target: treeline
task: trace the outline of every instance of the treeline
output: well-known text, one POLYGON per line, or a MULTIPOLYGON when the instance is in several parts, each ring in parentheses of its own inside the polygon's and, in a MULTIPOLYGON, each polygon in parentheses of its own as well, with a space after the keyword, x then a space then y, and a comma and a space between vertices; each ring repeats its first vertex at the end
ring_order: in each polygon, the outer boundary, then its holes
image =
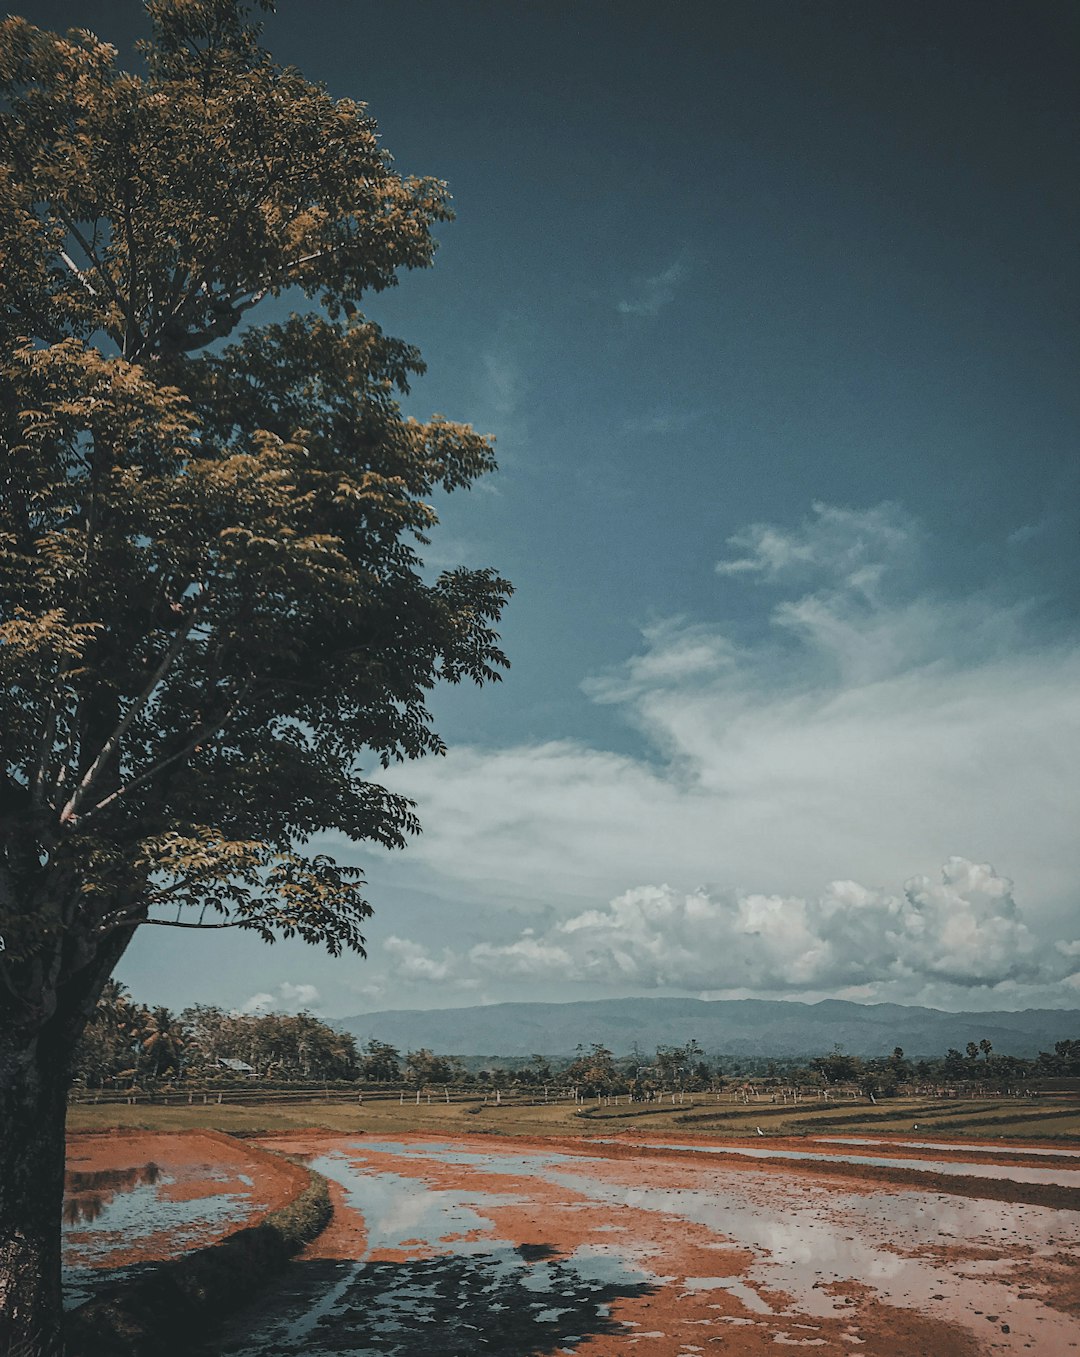
POLYGON ((148 1084, 215 1077, 242 1076, 285 1081, 354 1081, 361 1073, 355 1038, 332 1028, 309 1013, 244 1015, 205 1005, 190 1007, 176 1015, 164 1006, 149 1007, 133 1002, 124 985, 111 980, 104 990, 76 1051, 74 1070, 76 1080, 89 1087, 148 1084))
POLYGON ((236 1014, 215 1006, 195 1005, 175 1015, 167 1007, 136 1004, 122 983, 108 982, 76 1052, 75 1080, 91 1088, 230 1078, 288 1082, 358 1082, 391 1086, 520 1089, 572 1088, 585 1095, 623 1094, 640 1100, 672 1092, 712 1092, 747 1081, 820 1087, 849 1086, 875 1096, 892 1096, 915 1085, 980 1084, 992 1088, 1013 1088, 1045 1078, 1080 1078, 1080 1039, 1061 1041, 1032 1060, 996 1054, 989 1039, 948 1051, 938 1059, 909 1060, 899 1046, 887 1057, 863 1059, 835 1047, 830 1054, 801 1059, 710 1057, 694 1038, 681 1045, 662 1045, 649 1054, 636 1045, 628 1056, 617 1057, 601 1042, 579 1046, 573 1057, 559 1059, 537 1054, 528 1059, 479 1061, 435 1054, 427 1049, 404 1052, 374 1037, 362 1044, 310 1014, 236 1014))

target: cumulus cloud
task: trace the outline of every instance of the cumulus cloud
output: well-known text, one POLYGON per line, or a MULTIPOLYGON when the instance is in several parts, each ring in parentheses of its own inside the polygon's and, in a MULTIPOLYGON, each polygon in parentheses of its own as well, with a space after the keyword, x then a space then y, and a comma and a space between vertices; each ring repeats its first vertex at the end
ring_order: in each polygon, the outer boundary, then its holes
POLYGON ((422 946, 412 941, 392 935, 385 940, 383 945, 386 952, 393 958, 396 972, 407 980, 444 980, 450 977, 454 966, 452 954, 448 950, 444 952, 442 959, 436 959, 422 946))
MULTIPOLYGON (((910 878, 898 893, 838 880, 814 898, 705 890, 680 892, 667 885, 644 885, 626 891, 599 909, 586 910, 556 923, 539 937, 529 928, 507 944, 478 943, 466 953, 445 952, 438 966, 441 975, 489 977, 508 975, 535 982, 574 981, 641 991, 672 989, 709 992, 810 993, 860 990, 865 996, 925 992, 928 986, 952 985, 963 990, 1068 979, 1076 969, 1077 944, 1067 943, 1060 954, 1041 951, 1014 898, 1012 882, 987 866, 954 856, 946 862, 937 881, 921 875, 910 878)), ((414 964, 424 951, 413 944, 408 959, 414 964)))
POLYGON ((274 992, 263 991, 251 995, 240 1007, 238 1011, 243 1014, 263 1014, 273 1012, 296 1013, 318 1009, 322 1003, 319 989, 313 984, 282 981, 274 992))
POLYGON ((704 946, 738 957, 746 985, 889 985, 894 998, 913 997, 933 983, 937 1001, 963 1003, 971 985, 997 985, 1019 1004, 1072 969, 1047 963, 1076 911, 1080 850, 1075 832, 1080 751, 1080 640, 1066 634, 1048 642, 1030 633, 1025 607, 985 593, 945 598, 920 585, 925 534, 901 509, 888 504, 861 511, 821 505, 796 529, 757 524, 729 542, 726 577, 769 585, 769 624, 755 639, 734 641, 720 625, 677 617, 653 622, 627 664, 587 681, 588 695, 622 713, 644 740, 642 754, 617 753, 568 739, 490 749, 463 747, 388 775, 418 801, 425 834, 409 854, 410 879, 465 910, 476 901, 503 912, 506 934, 426 957, 448 977, 514 975, 605 976, 607 984, 713 986, 700 969, 704 946), (686 963, 644 945, 615 946, 614 901, 623 900, 617 926, 633 941, 635 911, 670 910, 675 938, 697 910, 707 922, 685 943, 686 963), (1023 884, 1023 919, 1001 877, 972 878, 953 863, 940 881, 909 877, 913 866, 938 864, 956 854, 956 862, 993 861, 1023 884), (533 935, 522 935, 513 918, 545 911, 555 920, 533 935), (798 952, 765 945, 772 928, 798 952), (899 883, 888 891, 855 883, 899 883))
POLYGON ((674 300, 678 288, 689 275, 689 268, 683 260, 676 260, 657 273, 639 278, 627 294, 616 304, 619 314, 637 316, 655 316, 674 300))

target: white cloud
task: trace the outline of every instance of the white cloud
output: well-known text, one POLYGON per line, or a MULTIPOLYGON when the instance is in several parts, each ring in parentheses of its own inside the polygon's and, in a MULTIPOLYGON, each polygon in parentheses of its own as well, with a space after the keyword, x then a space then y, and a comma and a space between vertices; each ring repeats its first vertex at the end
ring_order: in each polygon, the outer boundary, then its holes
POLYGON ((438 960, 431 956, 425 947, 392 934, 384 942, 384 949, 393 958, 396 973, 408 980, 441 981, 450 978, 454 969, 454 959, 449 950, 444 951, 442 959, 438 960))
POLYGON ((238 1011, 244 1014, 263 1014, 273 1012, 295 1013, 318 1009, 322 1003, 319 989, 313 984, 282 981, 274 993, 264 991, 251 995, 240 1007, 238 1011))
POLYGON ((729 548, 744 553, 717 563, 717 574, 755 576, 770 583, 803 582, 817 578, 855 593, 874 594, 883 575, 910 561, 918 552, 923 538, 917 523, 901 506, 887 502, 862 511, 818 502, 812 505, 813 516, 793 531, 766 523, 756 523, 727 539, 729 548))
POLYGON ((740 951, 745 985, 870 986, 900 998, 933 992, 936 1003, 964 1002, 971 984, 997 984, 1013 1003, 1065 1001, 1060 967, 1047 962, 1075 910, 1080 878, 1077 773, 1080 762, 1080 641, 1067 635, 1049 645, 1028 635, 1025 609, 984 594, 944 599, 918 587, 922 531, 894 505, 861 512, 818 505, 811 520, 793 532, 759 524, 734 538, 730 577, 765 581, 781 591, 762 637, 734 644, 719 626, 675 618, 648 627, 640 653, 619 669, 590 681, 585 691, 622 712, 648 742, 648 757, 609 752, 569 739, 489 750, 469 746, 387 775, 417 800, 426 833, 408 853, 409 875, 465 911, 474 901, 505 910, 506 933, 474 949, 424 955, 449 975, 543 974, 634 986, 650 983, 714 989, 708 955, 683 927, 692 907, 711 919, 704 936, 731 950, 718 919, 757 919, 759 940, 776 927, 797 951, 747 942, 740 951), (686 959, 665 952, 648 972, 645 943, 616 948, 607 904, 596 927, 605 944, 582 953, 590 909, 619 899, 626 915, 667 908, 683 930, 686 959), (999 877, 974 878, 954 863, 940 882, 905 878, 954 856, 957 862, 993 861, 1023 883, 1023 919, 999 877), (556 921, 525 943, 513 918, 548 911, 556 921), (880 938, 888 932, 896 965, 884 972, 880 938), (843 941, 848 933, 859 936, 865 967, 843 941))
POLYGON ((629 293, 617 303, 617 310, 624 315, 653 317, 674 300, 678 288, 689 275, 689 268, 683 260, 676 260, 657 273, 637 279, 629 293))
MULTIPOLYGON (((519 354, 525 339, 521 332, 521 322, 516 316, 507 316, 497 328, 494 346, 479 355, 479 370, 476 391, 472 406, 476 427, 495 434, 499 462, 503 469, 528 442, 528 383, 519 354)), ((493 494, 499 494, 497 483, 491 478, 482 478, 476 487, 493 494)))
MULTIPOLYGON (((937 882, 923 876, 911 877, 898 894, 838 880, 815 898, 699 890, 684 893, 665 885, 639 885, 599 908, 587 910, 554 924, 541 936, 526 928, 512 943, 481 943, 463 955, 444 950, 437 976, 513 977, 535 982, 572 981, 640 990, 678 989, 722 993, 741 991, 776 994, 858 990, 866 997, 882 997, 895 991, 912 995, 943 984, 964 990, 999 987, 1007 983, 1059 981, 1075 966, 1050 952, 1040 957, 1037 943, 1014 899, 1012 883, 989 866, 954 857, 947 861, 937 882)), ((395 952, 408 959, 401 973, 426 955, 424 949, 396 938, 395 952)))

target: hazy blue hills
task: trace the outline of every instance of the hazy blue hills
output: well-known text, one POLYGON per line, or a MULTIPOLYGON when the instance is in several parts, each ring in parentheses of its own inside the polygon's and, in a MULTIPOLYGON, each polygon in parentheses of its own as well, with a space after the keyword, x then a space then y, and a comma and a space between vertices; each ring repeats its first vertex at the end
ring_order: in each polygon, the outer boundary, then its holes
POLYGON ((1080 1038, 1080 1010, 1029 1009, 1016 1012, 1000 1011, 951 1013, 924 1007, 828 1000, 812 1004, 790 1001, 740 1000, 705 1001, 687 998, 628 998, 560 1003, 511 1003, 450 1009, 382 1011, 343 1019, 336 1024, 363 1041, 373 1037, 405 1050, 427 1047, 440 1054, 488 1056, 568 1055, 581 1043, 601 1042, 619 1055, 628 1054, 635 1042, 648 1053, 660 1045, 679 1045, 694 1037, 708 1052, 744 1056, 793 1056, 826 1053, 838 1042, 851 1054, 870 1056, 888 1054, 899 1044, 910 1057, 934 1056, 987 1037, 997 1053, 1029 1057, 1063 1039, 1080 1038))

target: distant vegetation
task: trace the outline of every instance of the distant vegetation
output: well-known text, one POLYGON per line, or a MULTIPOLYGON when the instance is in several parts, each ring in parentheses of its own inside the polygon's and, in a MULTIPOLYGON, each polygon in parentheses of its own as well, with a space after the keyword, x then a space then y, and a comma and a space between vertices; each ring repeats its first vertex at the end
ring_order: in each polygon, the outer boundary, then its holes
POLYGON ((295 1015, 230 1013, 216 1006, 198 1005, 175 1015, 166 1007, 135 1004, 124 986, 113 980, 107 985, 77 1050, 74 1074, 78 1083, 91 1088, 153 1087, 160 1084, 256 1079, 283 1083, 342 1082, 418 1088, 453 1085, 457 1088, 543 1090, 549 1086, 572 1087, 587 1096, 623 1095, 646 1101, 663 1093, 715 1091, 750 1081, 806 1087, 851 1087, 878 1098, 937 1085, 973 1084, 989 1090, 1015 1090, 1047 1079, 1080 1078, 1080 1039, 1060 1041, 1031 1060, 995 1053, 991 1041, 969 1042, 964 1050, 950 1049, 939 1059, 908 1060, 899 1046, 887 1057, 863 1059, 835 1047, 830 1053, 803 1059, 722 1058, 708 1055, 694 1038, 681 1045, 662 1045, 650 1054, 636 1046, 629 1056, 617 1057, 603 1043, 582 1044, 572 1057, 486 1058, 437 1055, 427 1048, 405 1052, 373 1037, 364 1044, 306 1012, 295 1015))

